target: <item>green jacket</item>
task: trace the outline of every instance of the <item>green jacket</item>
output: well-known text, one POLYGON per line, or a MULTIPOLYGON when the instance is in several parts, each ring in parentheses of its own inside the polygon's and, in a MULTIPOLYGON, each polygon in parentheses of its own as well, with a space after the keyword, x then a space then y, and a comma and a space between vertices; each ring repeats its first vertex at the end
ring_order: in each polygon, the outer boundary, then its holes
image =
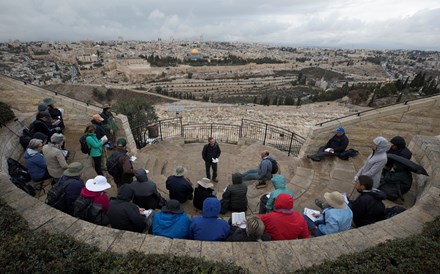
POLYGON ((275 189, 271 192, 267 202, 266 204, 266 208, 268 212, 274 210, 274 202, 276 198, 280 194, 284 193, 288 194, 293 198, 294 195, 292 191, 286 187, 285 177, 282 175, 274 175, 272 179, 272 183, 273 183, 275 189))
POLYGON ((96 134, 94 133, 88 133, 86 137, 86 142, 90 149, 90 154, 88 154, 92 157, 98 157, 102 156, 102 150, 103 142, 97 139, 96 134))
POLYGON ((112 113, 110 112, 104 112, 100 113, 103 114, 106 118, 103 124, 104 129, 108 132, 111 130, 113 130, 113 132, 115 132, 119 129, 118 128, 114 119, 114 117, 112 113))

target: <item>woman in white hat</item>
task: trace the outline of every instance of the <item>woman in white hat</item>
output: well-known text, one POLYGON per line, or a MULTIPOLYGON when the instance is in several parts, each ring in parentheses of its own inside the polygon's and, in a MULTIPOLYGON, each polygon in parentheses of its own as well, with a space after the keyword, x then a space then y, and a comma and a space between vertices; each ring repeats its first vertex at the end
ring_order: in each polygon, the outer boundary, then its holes
POLYGON ((103 210, 105 214, 107 214, 110 201, 110 200, 105 191, 106 190, 111 188, 111 186, 107 181, 107 180, 104 176, 98 175, 93 179, 89 179, 86 183, 82 190, 80 195, 84 197, 85 198, 93 198, 92 202, 98 204, 102 205, 103 210))
POLYGON ((215 192, 212 188, 214 186, 210 179, 208 178, 202 178, 201 180, 197 181, 198 186, 195 188, 194 193, 194 197, 193 201, 194 207, 200 210, 203 210, 203 203, 206 198, 212 197, 216 197, 215 192))

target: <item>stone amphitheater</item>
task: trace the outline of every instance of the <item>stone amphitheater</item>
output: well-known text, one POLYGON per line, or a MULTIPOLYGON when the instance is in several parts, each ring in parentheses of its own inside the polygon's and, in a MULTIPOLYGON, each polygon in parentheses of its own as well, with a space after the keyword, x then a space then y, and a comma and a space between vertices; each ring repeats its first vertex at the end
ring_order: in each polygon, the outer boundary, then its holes
MULTIPOLYGON (((51 208, 44 203, 44 193, 35 199, 14 186, 9 180, 6 161, 8 157, 20 159, 23 152, 18 142, 17 136, 3 126, 0 130, 1 148, 0 197, 26 219, 31 229, 70 235, 77 240, 97 246, 102 250, 123 253, 134 250, 146 253, 155 253, 199 257, 211 260, 233 262, 255 273, 286 273, 336 258, 341 255, 361 251, 390 239, 404 237, 420 232, 424 224, 436 218, 440 213, 440 95, 377 109, 355 112, 355 108, 335 103, 329 103, 300 107, 270 107, 203 104, 181 101, 173 104, 183 105, 185 110, 180 113, 185 123, 208 122, 237 123, 244 118, 270 123, 297 132, 306 139, 297 158, 253 140, 240 139, 237 145, 220 143, 222 150, 219 166, 219 182, 215 187, 219 195, 231 180, 231 174, 258 165, 259 150, 268 149, 280 164, 281 172, 287 177, 288 187, 294 191, 296 209, 302 211, 304 207, 315 208, 313 200, 328 191, 352 192, 354 174, 362 165, 370 151, 371 140, 379 134, 389 139, 398 134, 406 139, 413 154, 413 160, 424 166, 430 176, 414 175, 413 189, 404 197, 407 211, 390 219, 357 229, 337 234, 303 240, 250 243, 206 242, 172 239, 97 226, 77 219, 51 208), (347 161, 335 159, 312 163, 305 157, 334 134, 334 129, 340 126, 345 127, 352 147, 360 151, 360 155, 347 161), (327 122, 330 118, 338 118, 327 122)), ((72 153, 68 161, 80 161, 86 165, 85 177, 95 176, 90 159, 80 152, 78 140, 85 123, 90 120, 91 115, 100 111, 99 107, 91 105, 0 75, 0 86, 1 100, 11 105, 19 121, 29 124, 34 118, 36 105, 42 98, 53 97, 66 112, 66 126, 67 146, 72 153)), ((193 182, 204 176, 204 167, 201 158, 202 143, 186 143, 182 137, 169 138, 137 151, 126 117, 117 114, 117 121, 121 129, 119 134, 128 138, 131 154, 136 155, 135 168, 148 168, 161 193, 167 197, 164 181, 177 164, 184 164, 189 170, 189 176, 193 182)), ((257 213, 259 196, 272 188, 256 189, 251 180, 248 194, 249 202, 248 215, 257 213)), ((170 110, 170 105, 156 106, 160 118, 175 117, 176 113, 170 110)), ((199 214, 188 202, 183 205, 184 209, 192 215, 199 214)), ((22 127, 14 121, 7 124, 12 131, 19 132, 22 127)), ((108 193, 115 196, 115 186, 108 193)))

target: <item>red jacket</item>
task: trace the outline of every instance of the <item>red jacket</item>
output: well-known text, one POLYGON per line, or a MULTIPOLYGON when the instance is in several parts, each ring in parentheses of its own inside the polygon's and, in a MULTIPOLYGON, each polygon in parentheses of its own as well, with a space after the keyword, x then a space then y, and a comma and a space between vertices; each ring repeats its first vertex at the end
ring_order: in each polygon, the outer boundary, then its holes
POLYGON ((276 199, 274 204, 275 210, 269 213, 265 214, 259 215, 259 217, 263 222, 265 226, 265 231, 271 236, 272 240, 286 240, 301 239, 308 238, 309 234, 308 227, 306 222, 302 215, 298 212, 293 210, 293 199, 289 194, 281 193, 276 199))
POLYGON ((86 198, 93 198, 92 202, 98 204, 102 205, 103 210, 105 214, 107 214, 110 201, 110 200, 106 193, 104 192, 94 192, 90 191, 85 187, 83 187, 81 191, 80 195, 86 198))

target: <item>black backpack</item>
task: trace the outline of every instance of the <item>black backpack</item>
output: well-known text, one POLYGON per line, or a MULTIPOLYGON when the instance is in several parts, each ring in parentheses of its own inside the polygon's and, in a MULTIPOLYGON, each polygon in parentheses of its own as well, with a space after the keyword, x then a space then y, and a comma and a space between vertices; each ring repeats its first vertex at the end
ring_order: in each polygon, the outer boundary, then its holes
POLYGON ((103 211, 102 205, 93 202, 93 198, 87 198, 80 196, 74 201, 74 211, 73 216, 86 221, 96 224, 105 226, 109 224, 109 221, 107 216, 103 211))
POLYGON ((59 210, 64 211, 66 207, 64 200, 65 192, 66 187, 69 185, 72 180, 67 179, 65 180, 60 182, 52 186, 52 188, 48 191, 46 199, 46 204, 47 204, 59 210))
POLYGON ((339 154, 338 157, 343 160, 347 160, 351 157, 355 157, 360 153, 356 150, 351 148, 339 154))
POLYGON ((275 159, 268 157, 270 158, 266 158, 270 161, 271 161, 272 166, 272 170, 271 173, 274 174, 278 173, 279 169, 279 167, 277 161, 275 159))
POLYGON ((119 152, 115 151, 117 152, 113 152, 109 158, 107 159, 107 163, 106 165, 108 173, 112 176, 116 178, 119 178, 122 174, 122 169, 119 163, 119 159, 120 157, 125 155, 125 153, 123 152, 119 152))
POLYGON ((386 218, 390 218, 403 212, 406 210, 404 207, 398 206, 393 206, 393 207, 385 209, 385 216, 386 218))
POLYGON ((11 158, 8 158, 7 162, 8 166, 8 172, 11 178, 10 179, 16 186, 32 196, 36 196, 36 191, 34 187, 27 183, 32 180, 26 168, 17 161, 11 158))
POLYGON ((23 129, 22 134, 19 138, 19 141, 24 150, 26 150, 29 144, 31 139, 32 139, 32 135, 28 129, 23 129))
POLYGON ((84 136, 81 136, 79 140, 81 147, 81 152, 85 154, 90 154, 91 149, 90 148, 87 143, 86 140, 87 135, 82 135, 84 136))

